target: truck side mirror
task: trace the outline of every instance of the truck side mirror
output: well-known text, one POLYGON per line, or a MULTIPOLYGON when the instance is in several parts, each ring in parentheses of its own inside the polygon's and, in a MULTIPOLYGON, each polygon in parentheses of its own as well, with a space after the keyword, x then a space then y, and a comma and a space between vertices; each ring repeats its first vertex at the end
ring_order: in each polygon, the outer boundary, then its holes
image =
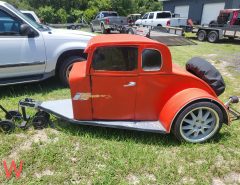
POLYGON ((20 34, 23 36, 27 36, 31 38, 31 37, 35 37, 35 33, 33 29, 27 24, 22 24, 20 27, 20 34))

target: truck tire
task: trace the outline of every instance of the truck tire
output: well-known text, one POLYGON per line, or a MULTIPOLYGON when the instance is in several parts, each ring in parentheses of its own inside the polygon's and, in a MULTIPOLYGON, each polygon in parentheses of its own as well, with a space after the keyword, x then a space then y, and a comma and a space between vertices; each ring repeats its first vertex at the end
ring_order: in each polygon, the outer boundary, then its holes
POLYGON ((202 143, 207 141, 214 137, 220 130, 222 126, 223 118, 223 114, 220 108, 215 104, 211 102, 198 102, 193 104, 192 104, 185 107, 179 114, 176 118, 172 129, 173 133, 178 140, 181 141, 189 142, 194 143, 202 143))
POLYGON ((94 34, 95 31, 92 24, 90 24, 90 28, 91 32, 93 32, 94 34))
POLYGON ((84 61, 85 59, 79 56, 71 56, 63 60, 59 68, 58 73, 59 78, 62 84, 67 87, 69 86, 69 82, 68 80, 70 72, 74 63, 84 61))
POLYGON ((102 34, 106 34, 107 32, 107 31, 104 26, 105 25, 101 24, 101 32, 102 34))
POLYGON ((201 41, 201 42, 206 40, 207 34, 205 30, 200 30, 197 35, 198 40, 201 41))
POLYGON ((208 36, 208 40, 210 43, 214 43, 218 42, 219 38, 219 35, 217 31, 213 31, 209 32, 208 36))
POLYGON ((135 35, 133 34, 135 34, 133 28, 129 28, 127 32, 129 34, 135 35))

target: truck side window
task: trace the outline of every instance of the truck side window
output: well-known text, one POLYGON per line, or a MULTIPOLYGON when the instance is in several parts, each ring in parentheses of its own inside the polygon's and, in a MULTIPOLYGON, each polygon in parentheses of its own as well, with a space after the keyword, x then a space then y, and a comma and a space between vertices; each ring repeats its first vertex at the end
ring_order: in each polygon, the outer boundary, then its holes
POLYGON ((11 35, 11 36, 14 35, 20 35, 20 22, 11 17, 10 15, 5 12, 1 10, 0 11, 0 35, 8 36, 11 35))
POLYGON ((153 19, 154 17, 154 13, 150 13, 149 15, 149 19, 153 19))
POLYGON ((145 49, 142 53, 142 69, 145 71, 159 71, 161 69, 162 63, 162 58, 160 52, 154 49, 145 49))
POLYGON ((99 47, 94 53, 92 63, 92 67, 94 70, 109 71, 132 71, 136 69, 137 69, 138 59, 138 48, 134 47, 99 47))
POLYGON ((157 19, 164 18, 171 18, 171 14, 166 12, 161 12, 163 13, 157 13, 157 19))

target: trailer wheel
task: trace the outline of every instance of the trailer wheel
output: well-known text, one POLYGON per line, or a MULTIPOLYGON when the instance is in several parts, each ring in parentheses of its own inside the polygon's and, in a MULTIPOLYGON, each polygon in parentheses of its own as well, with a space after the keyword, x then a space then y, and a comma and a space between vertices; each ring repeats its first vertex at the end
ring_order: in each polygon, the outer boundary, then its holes
POLYGON ((218 106, 213 103, 209 102, 199 102, 188 106, 183 109, 176 118, 174 122, 173 129, 172 131, 178 140, 183 141, 194 143, 200 143, 205 142, 209 140, 217 134, 220 130, 222 126, 223 119, 223 115, 221 110, 218 106))
POLYGON ((201 41, 205 41, 206 39, 207 34, 205 30, 200 30, 197 35, 198 40, 201 41))
POLYGON ((32 121, 32 122, 34 129, 39 130, 49 127, 48 126, 50 118, 50 115, 47 113, 43 111, 38 111, 40 112, 37 112, 35 116, 32 121))
POLYGON ((0 130, 1 130, 5 133, 11 133, 15 130, 15 126, 14 122, 9 120, 4 120, 6 121, 1 121, 0 124, 0 130))
POLYGON ((8 120, 17 120, 18 121, 22 119, 22 114, 18 111, 14 110, 10 110, 9 112, 8 110, 8 114, 6 114, 5 118, 8 120))
POLYGON ((208 35, 208 41, 211 43, 216 43, 219 39, 219 35, 217 31, 211 31, 208 35))

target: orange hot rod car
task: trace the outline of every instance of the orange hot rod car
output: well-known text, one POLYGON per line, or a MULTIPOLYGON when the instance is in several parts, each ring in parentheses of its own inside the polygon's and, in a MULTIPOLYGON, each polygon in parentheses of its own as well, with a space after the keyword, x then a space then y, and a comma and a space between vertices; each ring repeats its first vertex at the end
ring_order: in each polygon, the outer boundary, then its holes
MULTIPOLYGON (((232 111, 229 105, 238 102, 238 97, 233 97, 225 104, 217 97, 225 91, 225 85, 223 79, 219 72, 210 64, 206 61, 200 58, 193 58, 187 64, 187 70, 182 69, 172 63, 171 55, 168 47, 160 43, 141 36, 112 34, 114 35, 103 35, 94 37, 89 43, 85 51, 88 55, 87 61, 85 61, 74 64, 69 78, 72 99, 43 102, 33 106, 42 111, 37 113, 37 117, 35 120, 35 126, 41 126, 43 121, 39 115, 49 118, 43 112, 51 113, 67 121, 79 124, 127 129, 161 133, 168 133, 173 132, 178 140, 196 143, 205 142, 217 134, 221 128, 223 123, 229 124, 230 120, 229 116, 229 112, 239 119, 238 113, 232 111)), ((22 106, 26 106, 33 101, 28 100, 19 103, 22 106)))

